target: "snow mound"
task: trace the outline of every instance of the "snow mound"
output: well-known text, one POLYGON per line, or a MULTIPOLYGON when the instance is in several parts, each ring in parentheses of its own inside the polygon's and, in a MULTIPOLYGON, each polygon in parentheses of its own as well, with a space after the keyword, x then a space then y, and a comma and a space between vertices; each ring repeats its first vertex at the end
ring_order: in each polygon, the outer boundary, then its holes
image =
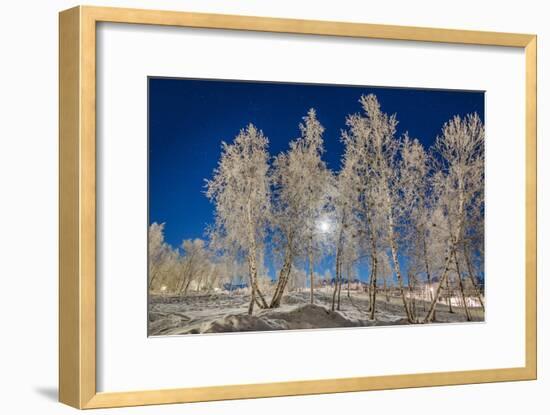
POLYGON ((153 312, 149 312, 149 320, 148 329, 149 335, 159 335, 168 333, 171 330, 183 326, 191 319, 183 313, 171 313, 153 312))
POLYGON ((252 315, 244 314, 232 314, 193 326, 182 329, 172 330, 163 330, 167 334, 187 334, 210 333, 236 332, 257 331, 265 331, 295 329, 331 328, 342 327, 354 327, 362 324, 358 321, 347 318, 339 312, 336 311, 332 312, 321 306, 312 304, 307 304, 292 308, 262 310, 257 314, 252 315))
POLYGON ((284 329, 303 329, 320 328, 351 327, 359 325, 356 322, 347 318, 339 312, 336 311, 332 312, 321 306, 313 304, 307 304, 288 310, 264 310, 259 314, 260 318, 266 318, 280 322, 284 329))
POLYGON ((202 324, 200 328, 201 333, 239 332, 250 331, 262 331, 277 330, 284 329, 275 322, 253 315, 229 315, 222 318, 202 324))

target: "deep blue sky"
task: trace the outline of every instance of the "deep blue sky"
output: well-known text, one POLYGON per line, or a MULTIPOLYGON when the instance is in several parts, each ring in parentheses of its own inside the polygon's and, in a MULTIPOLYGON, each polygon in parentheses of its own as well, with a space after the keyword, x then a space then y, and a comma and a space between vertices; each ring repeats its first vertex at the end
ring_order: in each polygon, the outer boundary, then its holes
POLYGON ((427 147, 432 145, 443 124, 453 116, 476 112, 484 119, 484 92, 353 86, 206 80, 149 78, 149 222, 165 223, 165 239, 173 246, 179 246, 182 239, 204 237, 205 226, 213 222, 213 207, 204 194, 204 178, 210 178, 219 158, 221 141, 232 142, 240 129, 253 122, 269 139, 269 150, 272 156, 287 149, 289 141, 299 136, 298 124, 311 106, 316 109, 318 118, 325 128, 325 160, 331 169, 338 170, 343 149, 340 139, 340 132, 345 126, 346 115, 361 111, 358 101, 361 94, 376 93, 384 112, 397 114, 399 135, 407 130, 410 136, 418 139, 427 147))

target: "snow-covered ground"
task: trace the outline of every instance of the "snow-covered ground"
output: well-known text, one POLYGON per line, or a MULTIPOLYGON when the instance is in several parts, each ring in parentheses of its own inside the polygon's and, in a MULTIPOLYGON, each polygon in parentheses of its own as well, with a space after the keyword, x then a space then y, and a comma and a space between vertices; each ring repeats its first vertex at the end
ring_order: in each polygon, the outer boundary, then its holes
MULTIPOLYGON (((185 297, 150 296, 148 330, 150 336, 249 331, 263 331, 299 329, 401 325, 408 324, 400 298, 389 298, 389 303, 383 294, 377 297, 377 309, 374 321, 368 319, 368 293, 351 292, 349 296, 342 290, 340 311, 330 311, 332 297, 327 292, 316 291, 314 304, 309 303, 309 291, 293 292, 284 296, 281 307, 262 310, 256 307, 252 316, 247 314, 250 296, 243 294, 224 292, 209 294, 192 294, 185 297)), ((454 313, 449 313, 448 306, 439 304, 436 313, 436 323, 466 322, 463 309, 454 307, 454 313)), ((418 301, 415 306, 418 317, 423 317, 429 305, 418 301)), ((482 309, 471 309, 474 321, 483 321, 484 317, 482 309)))

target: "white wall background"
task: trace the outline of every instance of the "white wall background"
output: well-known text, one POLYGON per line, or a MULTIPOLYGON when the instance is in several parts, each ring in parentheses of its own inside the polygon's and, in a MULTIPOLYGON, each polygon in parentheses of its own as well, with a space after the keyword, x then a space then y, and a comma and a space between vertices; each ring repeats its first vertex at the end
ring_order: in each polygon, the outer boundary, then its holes
MULTIPOLYGON (((57 12, 78 4, 63 0, 4 2, 1 14, 0 39, 0 216, 2 223, 0 234, 0 388, 0 413, 69 414, 77 411, 57 403, 57 204, 58 190, 57 123, 58 55, 57 12)), ((550 65, 546 40, 550 36, 545 3, 533 0, 513 1, 477 1, 463 0, 459 2, 388 0, 382 2, 281 0, 273 1, 234 0, 230 1, 170 0, 149 1, 89 0, 85 4, 297 18, 534 33, 539 35, 539 375, 538 381, 343 394, 119 409, 99 411, 117 414, 241 414, 304 413, 331 414, 343 411, 349 414, 389 413, 465 415, 483 413, 512 414, 524 413, 545 414, 550 411, 550 367, 546 358, 550 330, 542 328, 550 321, 544 302, 550 300, 549 286, 544 280, 546 268, 543 257, 548 248, 544 236, 550 224, 544 213, 548 208, 543 188, 550 174, 550 147, 545 144, 544 135, 550 92, 544 76, 550 65)))

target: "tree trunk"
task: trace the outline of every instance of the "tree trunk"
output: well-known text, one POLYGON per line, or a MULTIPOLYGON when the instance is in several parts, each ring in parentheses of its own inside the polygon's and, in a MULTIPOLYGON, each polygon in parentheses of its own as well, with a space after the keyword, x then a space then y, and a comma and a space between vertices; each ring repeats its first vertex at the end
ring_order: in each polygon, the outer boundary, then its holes
POLYGON ((247 206, 248 237, 250 246, 248 256, 249 272, 251 288, 251 298, 248 310, 248 314, 252 314, 254 306, 256 294, 259 297, 262 307, 267 308, 267 304, 257 285, 257 274, 256 259, 257 255, 256 248, 256 240, 253 227, 251 212, 251 203, 249 199, 247 206))
POLYGON ((448 277, 449 267, 450 269, 451 255, 449 251, 449 255, 446 259, 446 264, 444 270, 440 279, 438 283, 434 297, 431 303, 427 314, 422 323, 428 323, 433 321, 438 298, 439 298, 443 284, 447 281, 448 277))
POLYGON ((292 263, 289 263, 285 270, 281 270, 279 278, 281 279, 281 284, 277 286, 277 290, 274 294, 268 308, 276 308, 280 307, 281 302, 284 295, 285 290, 288 283, 289 279, 292 269, 292 263))
POLYGON ((414 320, 416 320, 416 304, 414 294, 415 283, 414 278, 409 272, 408 281, 409 297, 409 302, 411 315, 414 320))
MULTIPOLYGON (((334 311, 335 309, 335 303, 337 292, 341 283, 341 266, 343 246, 343 242, 345 219, 345 209, 342 215, 342 217, 338 239, 336 256, 335 277, 335 282, 333 294, 332 299, 331 310, 334 311)), ((339 308, 339 298, 338 300, 338 310, 339 308)))
POLYGON ((376 251, 372 259, 373 265, 371 275, 370 288, 371 286, 370 301, 370 314, 369 318, 373 320, 375 319, 376 303, 377 278, 377 257, 376 251))
POLYGON ((451 282, 449 278, 447 280, 446 286, 448 294, 447 297, 447 301, 449 309, 449 313, 454 313, 452 306, 452 300, 453 296, 452 295, 451 296, 452 292, 451 282))
MULTIPOLYGON (((443 281, 448 279, 448 274, 453 254, 456 258, 456 250, 463 232, 464 218, 463 219, 465 203, 464 186, 463 180, 459 178, 459 197, 457 230, 455 235, 453 235, 452 227, 449 227, 450 237, 450 248, 448 252, 448 256, 446 259, 446 264, 443 275, 439 281, 435 296, 431 303, 429 312, 424 320, 425 323, 432 321, 435 311, 436 302, 437 302, 443 281)), ((450 297, 449 299, 449 305, 451 305, 450 297)), ((460 274, 459 279, 460 281, 460 274)))
POLYGON ((369 236, 371 248, 371 270, 369 284, 369 306, 368 310, 370 313, 370 319, 373 320, 375 315, 376 307, 376 285, 378 266, 377 249, 377 240, 372 222, 370 215, 367 218, 367 223, 369 230, 369 236))
POLYGON ((482 309, 484 312, 485 310, 484 302, 482 298, 480 289, 479 288, 475 277, 474 276, 473 268, 470 259, 466 243, 464 243, 463 246, 464 251, 464 255, 467 267, 469 277, 472 284, 476 293, 482 309))
POLYGON ((460 292, 467 321, 471 321, 471 317, 469 309, 466 300, 462 278, 460 270, 460 267, 456 250, 454 250, 453 255, 454 256, 456 269, 460 292))
POLYGON ((288 282, 292 267, 292 254, 291 250, 288 246, 285 253, 285 257, 283 265, 279 273, 279 277, 277 285, 271 301, 268 308, 275 308, 279 307, 282 298, 284 294, 285 289, 288 282))
MULTIPOLYGON (((433 301, 432 282, 430 269, 429 264, 427 248, 426 237, 425 231, 422 227, 422 235, 423 253, 425 269, 428 286, 429 296, 430 302, 433 301)), ((434 313, 434 319, 436 318, 435 315, 435 310, 434 313)), ((424 310, 425 308, 425 300, 424 303, 424 310)))
POLYGON ((349 264, 346 265, 347 283, 347 297, 350 298, 351 298, 350 291, 350 282, 351 270, 349 264))
POLYGON ((160 273, 158 271, 154 273, 153 274, 150 280, 148 285, 148 289, 151 290, 153 283, 157 278, 160 273))
POLYGON ((268 308, 268 305, 257 283, 257 270, 254 270, 254 276, 253 287, 255 294, 255 296, 257 296, 259 300, 258 300, 261 307, 262 308, 268 308))
POLYGON ((186 295, 189 288, 190 284, 192 280, 190 276, 188 276, 186 280, 185 285, 180 293, 181 295, 182 293, 184 297, 186 295))
POLYGON ((339 277, 338 287, 337 304, 337 308, 338 312, 340 310, 341 302, 341 293, 342 279, 343 281, 342 274, 342 262, 340 262, 339 277))
POLYGON ((335 276, 333 293, 332 298, 331 310, 333 311, 335 310, 336 302, 336 298, 338 290, 338 287, 340 283, 340 270, 341 254, 341 250, 339 246, 337 249, 336 257, 335 276))
POLYGON ((248 314, 251 315, 253 312, 254 307, 255 303, 255 291, 254 287, 252 274, 249 266, 249 274, 250 288, 250 292, 251 298, 249 304, 248 310, 248 314))
POLYGON ((405 294, 400 266, 398 258, 398 252, 396 239, 394 233, 394 220, 393 216, 391 200, 387 186, 387 182, 384 180, 386 184, 386 204, 388 224, 388 236, 392 255, 392 259, 402 299, 404 310, 409 323, 415 323, 408 304, 405 294))
POLYGON ((392 251, 392 257, 394 268, 397 278, 404 308, 406 316, 410 324, 415 322, 411 313, 408 302, 407 302, 403 285, 403 280, 398 259, 397 248, 393 231, 393 221, 390 213, 390 230, 389 234, 391 253, 392 251))
POLYGON ((187 258, 183 272, 183 276, 180 284, 177 291, 181 295, 185 296, 189 288, 191 282, 193 278, 194 271, 194 255, 192 255, 187 258))
POLYGON ((310 239, 310 243, 308 251, 309 268, 310 278, 310 303, 314 305, 314 280, 313 259, 313 253, 312 242, 310 239))

